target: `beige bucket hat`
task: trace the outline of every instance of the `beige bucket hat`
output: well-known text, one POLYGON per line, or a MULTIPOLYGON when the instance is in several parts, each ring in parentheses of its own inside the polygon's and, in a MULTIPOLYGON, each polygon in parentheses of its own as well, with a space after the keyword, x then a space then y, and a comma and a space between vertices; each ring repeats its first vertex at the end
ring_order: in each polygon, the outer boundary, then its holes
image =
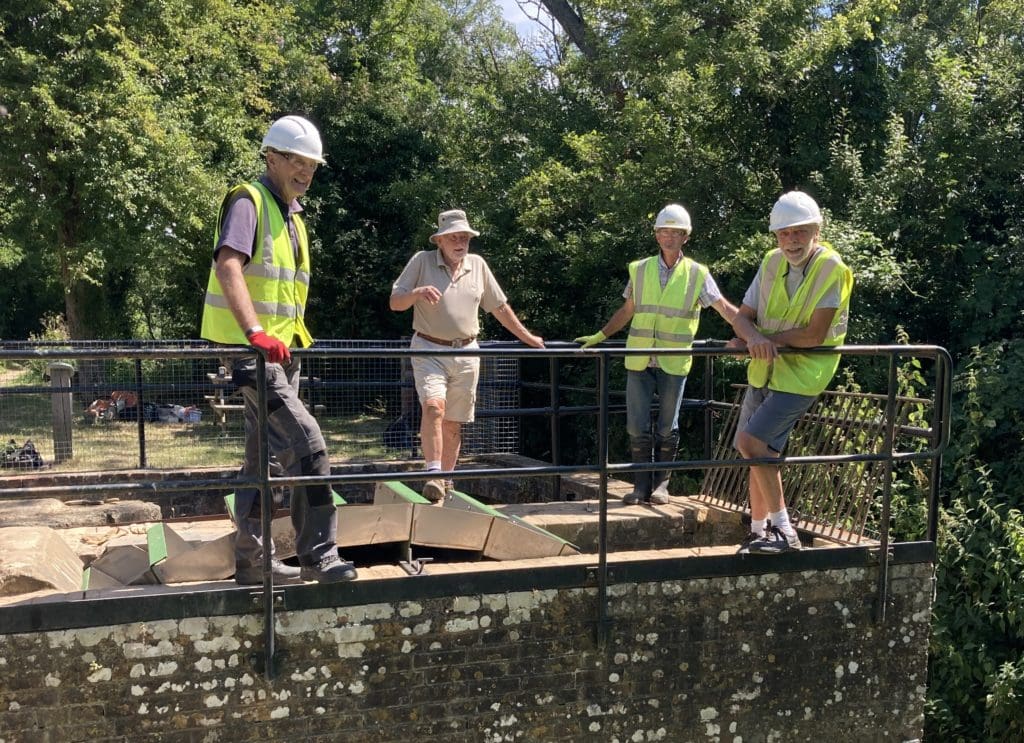
POLYGON ((436 238, 440 235, 452 233, 463 232, 469 233, 474 236, 479 236, 480 233, 475 230, 469 225, 465 212, 463 210, 454 209, 444 211, 439 214, 437 219, 438 227, 437 231, 429 238, 431 242, 436 244, 436 238))

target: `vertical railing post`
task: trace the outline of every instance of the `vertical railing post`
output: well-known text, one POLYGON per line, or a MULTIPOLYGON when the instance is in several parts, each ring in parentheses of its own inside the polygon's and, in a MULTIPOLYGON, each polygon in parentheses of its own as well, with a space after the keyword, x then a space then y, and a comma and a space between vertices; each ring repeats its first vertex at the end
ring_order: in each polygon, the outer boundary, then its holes
POLYGON ((598 435, 599 491, 598 586, 598 612, 597 643, 603 648, 608 638, 608 610, 607 601, 608 583, 607 560, 607 496, 608 474, 608 423, 609 419, 608 402, 609 368, 607 353, 602 351, 598 357, 599 369, 599 418, 598 435))
MULTIPOLYGON (((935 398, 933 405, 934 416, 932 426, 931 447, 936 450, 942 445, 948 424, 950 393, 950 377, 951 371, 947 356, 939 352, 936 356, 936 369, 935 398)), ((939 495, 941 477, 942 453, 932 457, 929 490, 927 540, 933 543, 937 542, 937 531, 939 495)))
MULTIPOLYGON (((549 375, 550 389, 549 393, 550 419, 550 440, 552 464, 556 466, 561 465, 560 435, 560 358, 552 356, 549 360, 549 375)), ((561 501, 561 475, 554 475, 551 480, 551 501, 561 501)))
POLYGON ((710 460, 712 456, 713 442, 713 411, 711 405, 714 394, 714 357, 709 355, 705 356, 704 392, 704 421, 703 454, 704 460, 710 460))
POLYGON ((885 622, 888 599, 889 539, 889 525, 891 509, 891 499, 895 429, 896 394, 898 382, 897 377, 896 354, 890 352, 887 398, 884 416, 884 428, 883 451, 885 456, 883 472, 883 492, 882 513, 880 518, 879 541, 878 580, 875 611, 875 622, 880 624, 885 622))
POLYGON ((52 390, 51 397, 52 421, 54 446, 54 462, 59 463, 70 460, 73 456, 73 433, 72 418, 73 400, 71 390, 71 383, 74 367, 70 364, 62 362, 54 362, 47 366, 52 390))
POLYGON ((273 501, 270 480, 270 463, 267 406, 267 381, 265 360, 261 354, 256 355, 256 380, 258 404, 258 416, 257 435, 261 513, 263 589, 264 639, 264 671, 266 679, 271 682, 276 676, 275 659, 276 647, 274 607, 274 592, 272 566, 271 531, 273 511, 273 501))
POLYGON ((145 403, 143 385, 143 377, 142 362, 141 358, 137 358, 134 365, 135 371, 135 391, 137 402, 136 406, 137 414, 138 447, 139 453, 139 467, 144 470, 147 466, 147 459, 145 433, 145 403))

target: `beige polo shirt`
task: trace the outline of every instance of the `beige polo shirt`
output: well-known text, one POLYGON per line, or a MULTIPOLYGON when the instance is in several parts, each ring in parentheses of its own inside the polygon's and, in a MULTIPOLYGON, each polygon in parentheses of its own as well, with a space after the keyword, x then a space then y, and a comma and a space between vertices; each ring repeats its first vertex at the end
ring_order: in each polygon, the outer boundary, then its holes
POLYGON ((405 294, 421 286, 434 285, 441 293, 441 300, 435 306, 419 300, 413 306, 413 328, 418 332, 445 340, 472 338, 479 334, 479 308, 491 313, 508 301, 483 257, 472 253, 466 255, 456 276, 452 275, 439 249, 416 252, 393 285, 392 294, 405 294))

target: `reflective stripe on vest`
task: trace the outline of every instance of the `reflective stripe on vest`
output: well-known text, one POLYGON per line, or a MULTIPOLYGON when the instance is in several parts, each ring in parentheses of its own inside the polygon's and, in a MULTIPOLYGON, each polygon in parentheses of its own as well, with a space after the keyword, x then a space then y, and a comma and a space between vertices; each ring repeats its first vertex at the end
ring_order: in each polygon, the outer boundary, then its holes
MULTIPOLYGON (((659 278, 659 256, 654 256, 629 263, 629 270, 635 308, 626 345, 627 348, 691 348, 698 326, 700 313, 699 298, 708 272, 706 267, 684 256, 671 273, 663 290, 659 278)), ((692 365, 692 357, 684 355, 657 355, 658 365, 667 373, 679 376, 687 375, 692 365)), ((625 365, 628 370, 641 371, 648 366, 651 357, 638 355, 625 357, 625 365)))
MULTIPOLYGON (((303 221, 298 213, 291 216, 298 243, 298 265, 286 222, 271 193, 262 183, 256 182, 235 187, 225 197, 220 208, 214 242, 217 246, 224 216, 233 199, 240 189, 245 189, 254 202, 257 216, 256 231, 257 238, 252 258, 242 270, 259 323, 267 334, 290 346, 297 339, 300 346, 307 347, 314 341, 304 322, 304 311, 308 295, 310 275, 310 261, 307 235, 303 221)), ((215 262, 211 269, 204 306, 201 336, 215 342, 246 346, 247 340, 231 311, 216 274, 215 262)))
MULTIPOLYGON (((780 250, 769 251, 762 262, 757 311, 758 329, 766 335, 808 326, 818 304, 836 282, 840 282, 840 302, 822 346, 837 346, 844 342, 847 330, 850 297, 854 276, 835 251, 823 246, 813 256, 804 279, 791 299, 787 294, 785 273, 788 263, 780 250)), ((815 397, 827 387, 837 369, 840 358, 839 354, 787 354, 779 354, 773 363, 752 359, 748 367, 748 381, 752 386, 815 397)))

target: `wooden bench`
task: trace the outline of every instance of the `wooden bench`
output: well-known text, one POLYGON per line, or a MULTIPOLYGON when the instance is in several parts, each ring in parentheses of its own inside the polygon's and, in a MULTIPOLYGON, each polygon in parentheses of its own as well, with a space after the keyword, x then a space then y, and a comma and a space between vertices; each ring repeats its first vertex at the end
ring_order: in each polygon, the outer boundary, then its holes
POLYGON ((229 413, 240 413, 244 411, 244 404, 238 403, 219 402, 216 396, 208 396, 206 398, 222 430, 226 428, 229 413))
MULTIPOLYGON (((230 398, 226 398, 215 395, 204 396, 213 412, 216 419, 222 430, 226 428, 229 414, 236 413, 242 413, 245 408, 244 403, 229 402, 230 398)), ((326 411, 326 406, 322 404, 317 404, 311 411, 315 417, 322 416, 326 411)), ((309 411, 310 405, 306 401, 302 402, 309 411)))

